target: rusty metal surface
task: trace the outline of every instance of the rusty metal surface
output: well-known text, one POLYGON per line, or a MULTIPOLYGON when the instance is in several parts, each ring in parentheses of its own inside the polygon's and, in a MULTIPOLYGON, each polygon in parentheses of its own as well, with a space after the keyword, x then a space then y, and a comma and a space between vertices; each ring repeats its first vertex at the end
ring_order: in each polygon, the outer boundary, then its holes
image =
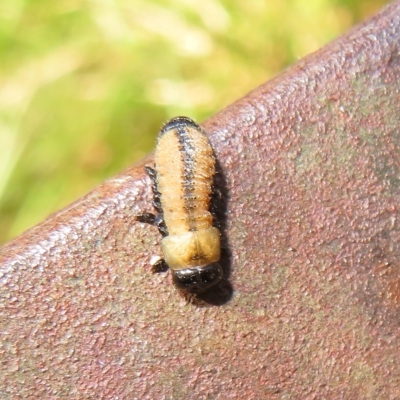
POLYGON ((219 184, 225 187, 225 235, 224 264, 228 281, 218 291, 203 298, 203 303, 188 303, 171 285, 168 273, 150 274, 150 256, 160 253, 160 236, 155 228, 135 222, 135 215, 152 210, 150 185, 141 164, 108 181, 86 197, 37 226, 0 250, 0 279, 0 398, 137 399, 340 399, 400 399, 400 333, 399 324, 400 290, 400 153, 400 2, 394 3, 376 17, 307 58, 203 124, 210 137, 221 167, 219 184))

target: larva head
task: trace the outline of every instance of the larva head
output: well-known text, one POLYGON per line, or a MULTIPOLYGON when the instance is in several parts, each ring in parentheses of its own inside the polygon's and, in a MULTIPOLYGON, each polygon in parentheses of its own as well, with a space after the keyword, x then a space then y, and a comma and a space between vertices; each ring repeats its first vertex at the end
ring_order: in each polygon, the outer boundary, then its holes
POLYGON ((223 274, 221 266, 217 263, 213 263, 207 266, 199 267, 194 267, 178 270, 172 270, 172 276, 173 282, 177 288, 184 290, 191 293, 199 293, 203 292, 207 290, 211 287, 217 284, 222 278, 223 274))

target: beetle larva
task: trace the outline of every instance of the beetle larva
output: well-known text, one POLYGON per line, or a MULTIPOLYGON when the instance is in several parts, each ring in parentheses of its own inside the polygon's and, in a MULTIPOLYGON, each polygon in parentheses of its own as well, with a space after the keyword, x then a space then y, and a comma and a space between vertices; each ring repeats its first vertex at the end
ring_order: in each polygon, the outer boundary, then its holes
POLYGON ((202 292, 218 283, 222 277, 222 269, 218 262, 220 258, 220 234, 218 229, 213 226, 213 217, 210 211, 210 206, 216 162, 212 148, 207 137, 198 125, 188 117, 175 117, 164 125, 159 134, 155 155, 155 169, 147 168, 148 173, 153 180, 154 206, 161 216, 153 218, 153 223, 157 223, 164 237, 161 244, 165 261, 171 269, 173 281, 178 288, 191 292, 202 292))

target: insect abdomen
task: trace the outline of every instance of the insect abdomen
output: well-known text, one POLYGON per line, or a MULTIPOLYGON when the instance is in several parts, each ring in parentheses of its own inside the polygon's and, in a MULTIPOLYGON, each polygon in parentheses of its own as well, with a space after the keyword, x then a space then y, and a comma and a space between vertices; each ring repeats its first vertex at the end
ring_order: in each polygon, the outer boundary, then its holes
POLYGON ((193 121, 184 117, 177 117, 166 124, 160 133, 155 156, 155 164, 157 175, 157 189, 160 194, 161 205, 163 212, 163 216, 169 235, 163 239, 162 244, 165 259, 170 268, 177 270, 208 265, 219 260, 220 256, 220 235, 218 229, 212 226, 213 217, 209 210, 212 191, 213 177, 215 173, 215 158, 210 144, 207 137, 193 121))
POLYGON ((170 235, 177 235, 191 231, 206 229, 212 226, 213 217, 209 211, 212 182, 215 171, 215 160, 212 149, 206 136, 200 131, 191 126, 179 126, 161 131, 156 150, 155 158, 158 186, 158 190, 161 194, 161 203, 163 210, 163 216, 170 235))

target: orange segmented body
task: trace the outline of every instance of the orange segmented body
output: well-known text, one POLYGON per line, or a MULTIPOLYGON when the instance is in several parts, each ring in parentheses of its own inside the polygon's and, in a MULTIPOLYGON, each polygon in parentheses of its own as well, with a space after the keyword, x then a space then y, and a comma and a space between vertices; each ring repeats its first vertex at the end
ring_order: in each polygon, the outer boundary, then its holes
POLYGON ((155 180, 156 194, 159 198, 155 199, 159 204, 166 230, 162 243, 162 248, 166 262, 172 270, 173 280, 178 287, 192 292, 203 291, 219 282, 222 277, 222 269, 218 263, 220 256, 220 234, 217 228, 213 226, 213 216, 210 211, 210 206, 216 162, 212 148, 206 135, 196 123, 187 117, 176 117, 164 125, 159 135, 155 155, 155 180))

